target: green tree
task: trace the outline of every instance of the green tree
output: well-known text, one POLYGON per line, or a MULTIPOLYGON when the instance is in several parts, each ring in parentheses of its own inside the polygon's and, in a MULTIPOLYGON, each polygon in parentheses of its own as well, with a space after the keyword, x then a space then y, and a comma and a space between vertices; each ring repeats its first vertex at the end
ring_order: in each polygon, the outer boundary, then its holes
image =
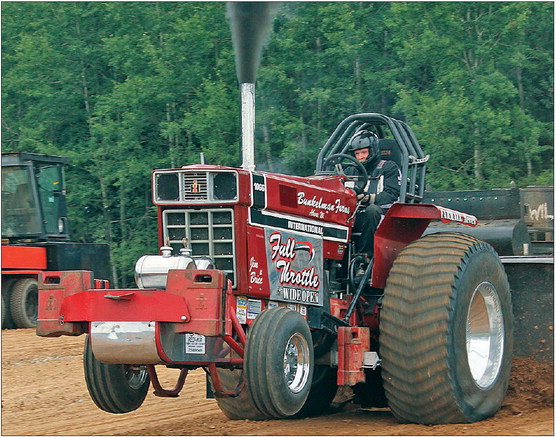
POLYGON ((483 188, 495 186, 505 186, 522 175, 543 149, 539 144, 540 126, 520 106, 519 92, 504 66, 508 58, 515 54, 516 21, 522 12, 523 4, 487 3, 447 3, 411 5, 397 2, 392 7, 391 25, 400 29, 395 38, 398 55, 405 62, 399 70, 396 88, 400 97, 396 107, 411 119, 419 136, 432 154, 430 183, 436 188, 483 188), (403 28, 402 23, 411 23, 403 28))

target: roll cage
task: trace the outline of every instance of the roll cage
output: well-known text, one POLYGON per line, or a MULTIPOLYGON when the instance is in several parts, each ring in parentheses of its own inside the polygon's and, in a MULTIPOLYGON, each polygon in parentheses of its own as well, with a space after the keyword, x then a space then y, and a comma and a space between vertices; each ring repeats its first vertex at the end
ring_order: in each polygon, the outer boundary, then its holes
POLYGON ((405 122, 377 113, 361 113, 349 116, 340 123, 319 152, 316 165, 315 174, 331 174, 331 170, 326 170, 323 165, 327 157, 340 153, 344 154, 348 153, 348 143, 352 136, 359 130, 363 128, 373 130, 379 138, 382 159, 395 161, 401 172, 401 181, 408 181, 400 186, 400 202, 413 203, 421 203, 423 196, 425 181, 426 163, 430 156, 424 154, 411 128, 405 122))

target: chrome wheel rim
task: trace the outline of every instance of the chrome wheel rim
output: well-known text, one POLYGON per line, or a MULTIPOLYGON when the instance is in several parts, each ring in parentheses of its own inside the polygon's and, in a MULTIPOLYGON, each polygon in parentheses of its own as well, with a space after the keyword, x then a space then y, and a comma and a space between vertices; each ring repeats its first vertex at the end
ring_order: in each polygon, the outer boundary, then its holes
POLYGON ((138 368, 137 367, 128 365, 125 369, 125 376, 127 380, 129 387, 133 389, 140 389, 148 378, 148 373, 146 369, 142 366, 138 368))
POLYGON ((308 343, 304 337, 298 333, 294 333, 289 339, 286 345, 283 361, 283 368, 284 376, 287 386, 291 392, 296 393, 300 392, 306 385, 309 377, 310 369, 310 356, 308 343))
POLYGON ((490 388, 495 382, 501 368, 504 346, 504 321, 499 297, 494 286, 489 282, 483 282, 475 288, 468 309, 466 331, 466 343, 468 364, 475 384, 483 390, 490 388))

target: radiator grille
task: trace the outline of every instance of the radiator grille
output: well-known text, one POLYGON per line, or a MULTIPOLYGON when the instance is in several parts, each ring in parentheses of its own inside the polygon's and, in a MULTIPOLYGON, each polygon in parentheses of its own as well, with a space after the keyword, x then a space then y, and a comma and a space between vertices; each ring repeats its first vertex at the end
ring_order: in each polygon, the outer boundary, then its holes
POLYGON ((228 278, 236 285, 235 243, 233 209, 205 209, 201 210, 167 210, 163 212, 164 241, 168 241, 174 249, 174 253, 179 253, 179 249, 184 247, 183 242, 187 238, 187 246, 192 249, 193 256, 208 256, 214 260, 216 268, 225 272, 228 278))
POLYGON ((205 172, 200 172, 198 173, 183 173, 183 200, 185 201, 208 200, 208 183, 207 178, 208 174, 205 172))

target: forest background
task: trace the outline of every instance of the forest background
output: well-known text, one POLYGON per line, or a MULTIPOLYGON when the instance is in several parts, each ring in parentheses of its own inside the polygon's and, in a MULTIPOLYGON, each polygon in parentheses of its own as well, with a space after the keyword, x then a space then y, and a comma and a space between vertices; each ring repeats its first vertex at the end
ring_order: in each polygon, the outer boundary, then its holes
MULTIPOLYGON (((407 121, 431 158, 427 180, 429 190, 464 189, 536 185, 553 185, 553 56, 554 2, 283 2, 274 23, 274 29, 264 52, 257 79, 256 169, 303 175, 313 174, 316 155, 337 124, 348 115, 359 112, 379 112, 407 121)), ((196 163, 202 151, 208 164, 240 165, 240 104, 230 32, 223 2, 3 2, 2 9, 2 150, 53 154, 70 157, 71 165, 66 172, 71 237, 75 241, 109 243, 117 287, 132 286, 134 262, 142 255, 157 253, 156 210, 151 203, 150 171, 196 163)))

